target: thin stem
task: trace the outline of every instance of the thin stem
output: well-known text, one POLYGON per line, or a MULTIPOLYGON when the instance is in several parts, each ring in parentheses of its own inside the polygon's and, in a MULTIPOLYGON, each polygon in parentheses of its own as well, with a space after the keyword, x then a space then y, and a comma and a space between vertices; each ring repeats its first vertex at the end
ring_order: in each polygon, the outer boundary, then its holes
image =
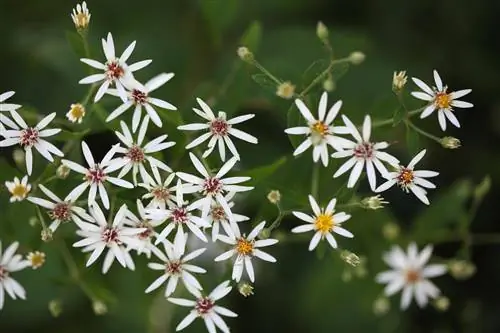
POLYGON ((407 125, 417 132, 435 141, 440 144, 441 144, 441 139, 421 129, 414 124, 408 119, 406 119, 405 122, 407 125))
POLYGON ((255 59, 254 62, 253 62, 256 67, 267 76, 274 81, 277 85, 281 85, 283 83, 278 79, 265 68, 258 62, 255 59))
POLYGON ((311 194, 314 198, 318 199, 318 192, 320 177, 320 168, 319 163, 314 163, 313 166, 312 176, 311 183, 311 194))
POLYGON ((35 205, 37 213, 37 215, 39 219, 42 226, 42 229, 45 230, 47 229, 46 223, 40 208, 38 205, 35 205))
POLYGON ((276 205, 278 209, 278 215, 268 229, 271 231, 275 229, 280 226, 281 221, 286 214, 281 208, 279 201, 276 205))
POLYGON ((299 98, 303 98, 310 90, 324 79, 324 77, 328 75, 332 69, 334 65, 346 62, 349 62, 348 58, 344 58, 342 59, 336 60, 332 60, 327 68, 314 79, 299 95, 299 98))

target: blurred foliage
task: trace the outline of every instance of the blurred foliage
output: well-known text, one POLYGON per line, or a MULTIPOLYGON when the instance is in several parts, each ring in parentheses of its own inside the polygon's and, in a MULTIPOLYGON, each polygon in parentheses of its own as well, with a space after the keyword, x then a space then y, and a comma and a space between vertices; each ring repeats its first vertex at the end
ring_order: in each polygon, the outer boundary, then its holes
MULTIPOLYGON (((473 232, 500 232, 495 206, 500 160, 497 147, 500 129, 499 98, 496 92, 499 48, 494 44, 499 3, 495 1, 378 1, 278 0, 271 1, 211 0, 168 1, 151 0, 134 3, 111 1, 87 1, 91 11, 90 50, 97 60, 102 57, 99 40, 111 30, 119 53, 132 40, 138 41, 133 58, 155 60, 138 77, 144 81, 161 72, 175 72, 175 78, 155 93, 179 107, 179 114, 163 112, 164 128, 151 127, 149 136, 166 132, 177 145, 164 157, 173 168, 188 164, 184 135, 175 128, 181 119, 190 123, 197 118, 191 111, 196 96, 211 101, 230 116, 252 112, 257 116, 241 127, 259 138, 259 145, 239 144, 243 173, 258 179, 255 191, 238 199, 238 211, 257 220, 273 221, 277 209, 265 199, 270 189, 281 190, 283 211, 308 209, 307 195, 310 191, 311 163, 310 151, 294 159, 291 155, 293 148, 282 130, 301 121, 293 102, 275 97, 275 86, 264 80, 257 70, 236 57, 237 46, 247 45, 262 64, 282 80, 289 80, 301 90, 328 65, 327 54, 315 34, 316 21, 321 20, 330 28, 330 39, 336 57, 345 57, 357 49, 368 55, 364 64, 347 69, 345 65, 331 70, 337 88, 329 95, 330 101, 344 100, 342 111, 358 124, 367 112, 376 120, 392 118, 399 106, 391 91, 392 71, 405 69, 412 75, 430 80, 432 68, 438 68, 452 88, 472 88, 474 109, 458 111, 463 129, 452 129, 445 134, 461 138, 464 148, 449 151, 401 126, 374 130, 375 139, 393 139, 392 151, 404 162, 415 152, 427 146, 426 169, 439 170, 438 189, 432 193, 430 208, 394 189, 384 194, 392 208, 374 211, 352 210, 353 218, 346 223, 356 238, 340 240, 340 245, 368 258, 366 277, 341 280, 346 266, 330 248, 319 248, 315 254, 307 251, 308 236, 288 236, 273 252, 279 264, 263 264, 256 267, 258 277, 254 296, 244 298, 234 291, 225 303, 240 316, 228 322, 234 332, 497 332, 499 328, 497 286, 500 270, 495 260, 500 252, 498 245, 481 244, 470 253, 461 251, 465 238, 449 239, 449 235, 462 235, 472 221, 468 218, 475 187, 487 172, 492 176, 492 190, 471 226, 473 232), (383 224, 396 221, 402 228, 401 244, 407 242, 409 234, 421 244, 445 239, 449 241, 437 247, 437 255, 443 258, 471 256, 479 271, 472 279, 461 283, 444 276, 436 282, 451 301, 450 310, 445 315, 431 308, 400 313, 398 296, 391 300, 391 310, 383 317, 374 316, 372 303, 383 290, 373 280, 374 274, 385 268, 379 255, 391 245, 382 235, 383 224)), ((96 316, 87 297, 69 275, 60 247, 74 241, 73 225, 62 226, 51 243, 41 242, 38 228, 27 223, 36 213, 31 203, 9 204, 5 187, 0 188, 0 237, 3 241, 20 240, 23 253, 36 249, 47 253, 47 264, 37 272, 23 271, 16 275, 28 291, 28 302, 8 300, 0 315, 0 332, 107 332, 170 332, 188 311, 165 302, 160 292, 149 296, 143 293, 156 274, 143 268, 148 260, 141 257, 136 264, 142 269, 132 272, 116 266, 103 278, 98 265, 84 269, 84 258, 77 250, 69 249, 80 267, 79 276, 108 306, 108 315, 96 316), (56 298, 62 302, 62 312, 57 319, 51 317, 47 304, 56 298)), ((84 99, 87 87, 76 84, 88 71, 78 60, 85 52, 69 16, 75 2, 59 0, 45 2, 5 0, 0 1, 0 25, 2 76, 0 91, 16 90, 16 102, 25 105, 23 116, 33 123, 40 114, 56 111, 64 129, 80 132, 90 128, 93 134, 84 138, 100 158, 115 140, 106 130, 117 128, 118 120, 105 125, 102 121, 118 104, 109 98, 91 108, 91 124, 70 126, 63 118, 71 103, 84 99)), ((322 204, 336 194, 344 204, 357 198, 342 190, 345 178, 332 179, 332 172, 342 163, 331 159, 329 169, 321 169, 319 193, 322 204)), ((1 149, 0 172, 4 181, 20 174, 12 158, 12 149, 1 149)), ((203 277, 204 286, 210 290, 231 268, 212 264, 208 255, 204 264, 211 274, 203 277)), ((50 182, 55 193, 66 193, 75 180, 50 182)), ((424 129, 441 136, 435 117, 419 122, 424 129)), ((299 221, 287 217, 276 232, 277 237, 288 232, 299 221)), ((55 171, 36 156, 34 175, 55 171)), ((307 105, 316 106, 321 85, 307 99, 307 105)), ((80 148, 72 147, 68 158, 81 162, 80 148)), ((206 330, 199 321, 187 330, 195 332, 206 330)), ((371 195, 364 180, 358 195, 371 195)), ((72 135, 66 130, 57 139, 70 140, 72 135)), ((405 103, 412 109, 420 104, 410 98, 405 103)), ((210 165, 218 165, 217 157, 209 158, 210 165)), ((129 195, 131 200, 142 192, 138 190, 129 195)))

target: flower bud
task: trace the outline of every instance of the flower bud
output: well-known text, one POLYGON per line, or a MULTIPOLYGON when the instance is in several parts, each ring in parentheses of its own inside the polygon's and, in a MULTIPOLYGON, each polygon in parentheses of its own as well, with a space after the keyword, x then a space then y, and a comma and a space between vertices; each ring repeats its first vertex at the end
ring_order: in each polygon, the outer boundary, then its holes
POLYGON ((106 304, 102 301, 98 300, 94 300, 92 304, 92 306, 93 310, 96 315, 104 315, 108 312, 108 308, 106 304))
POLYGON ((22 149, 15 148, 13 152, 13 156, 12 156, 14 161, 17 165, 22 166, 25 164, 25 151, 22 149))
POLYGON ((45 253, 38 251, 34 251, 36 252, 31 252, 27 255, 26 259, 30 262, 31 266, 34 270, 40 268, 45 263, 45 259, 46 257, 45 253))
POLYGON ((347 250, 343 250, 340 254, 340 258, 345 262, 350 265, 354 267, 358 266, 360 263, 360 258, 355 254, 347 250))
POLYGON ((62 307, 62 303, 60 300, 56 299, 55 300, 51 300, 48 304, 48 307, 49 311, 54 318, 58 317, 62 312, 63 311, 62 307))
POLYGON ((70 173, 70 168, 63 164, 62 164, 57 168, 56 172, 56 176, 61 179, 66 179, 70 173))
POLYGON ((373 304, 373 311, 375 315, 380 316, 387 314, 390 309, 390 304, 389 300, 385 297, 380 297, 376 299, 373 304))
POLYGON ((441 138, 440 142, 443 147, 449 149, 456 149, 460 147, 461 147, 461 141, 457 138, 456 138, 448 136, 446 137, 441 138))
POLYGON ((367 197, 362 200, 361 204, 363 208, 368 209, 375 210, 383 208, 383 204, 387 204, 390 202, 384 201, 384 198, 379 195, 375 196, 367 197))
POLYGON ((320 21, 317 23, 316 32, 316 33, 319 39, 323 42, 325 42, 329 37, 329 32, 327 27, 320 21))
POLYGON ((281 199, 281 195, 279 191, 277 190, 273 190, 268 193, 267 198, 272 204, 277 204, 279 203, 281 199))
POLYGON ((324 81, 323 84, 323 89, 326 91, 331 92, 335 90, 336 86, 336 85, 332 78, 330 77, 324 81))
POLYGON ((444 312, 448 310, 450 303, 450 299, 444 296, 441 296, 439 297, 433 301, 433 306, 439 311, 444 312))
POLYGON ((240 58, 244 61, 249 63, 253 63, 254 59, 254 56, 252 52, 246 47, 242 46, 237 49, 237 53, 240 58))
POLYGON ((384 237, 386 239, 391 241, 397 239, 400 233, 400 227, 396 224, 392 222, 391 222, 384 224, 384 225, 382 229, 382 233, 384 237))
POLYGON ((352 64, 357 65, 361 64, 365 59, 366 57, 364 53, 357 51, 351 53, 348 59, 352 64))
POLYGON ((241 295, 245 297, 247 297, 254 294, 253 290, 254 288, 250 283, 246 282, 241 282, 238 286, 238 290, 241 295))
POLYGON ((42 241, 47 242, 48 242, 52 241, 53 237, 52 231, 50 229, 46 228, 41 231, 41 237, 42 241))
POLYGON ((276 91, 276 95, 280 97, 286 99, 292 99, 295 93, 295 85, 294 85, 289 81, 285 81, 278 86, 276 91))
POLYGON ((467 279, 471 277, 475 274, 476 270, 476 266, 471 262, 465 260, 461 260, 455 259, 454 260, 450 260, 448 264, 449 271, 451 276, 458 280, 463 280, 467 279))
POLYGON ((483 198, 489 191, 491 187, 491 177, 488 175, 484 177, 480 184, 478 184, 474 190, 474 195, 477 201, 483 198))
POLYGON ((266 239, 270 237, 271 231, 270 232, 269 228, 266 228, 262 229, 258 235, 258 238, 261 239, 266 239))
POLYGON ((33 216, 29 218, 29 222, 28 222, 31 227, 36 227, 39 222, 38 218, 35 216, 33 216))
POLYGON ((90 21, 91 15, 88 9, 85 0, 81 5, 77 3, 76 9, 73 9, 73 13, 71 15, 73 21, 78 32, 84 32, 88 27, 90 21))
POLYGON ((401 71, 397 72, 394 72, 393 74, 392 89, 395 91, 399 91, 403 89, 407 82, 407 80, 406 71, 401 71))

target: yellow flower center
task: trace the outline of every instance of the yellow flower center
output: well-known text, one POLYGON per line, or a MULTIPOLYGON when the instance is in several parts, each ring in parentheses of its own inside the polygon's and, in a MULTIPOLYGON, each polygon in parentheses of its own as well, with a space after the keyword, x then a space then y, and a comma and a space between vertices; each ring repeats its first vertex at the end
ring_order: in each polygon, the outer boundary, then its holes
POLYGON ((88 26, 89 22, 89 17, 86 13, 82 12, 81 12, 76 15, 76 20, 75 25, 79 28, 85 28, 88 26))
POLYGON ((440 92, 436 94, 435 99, 435 103, 438 108, 443 109, 448 109, 450 108, 452 99, 450 95, 444 92, 440 92))
POLYGON ((419 279, 420 281, 420 275, 418 271, 412 270, 411 269, 406 271, 406 276, 405 276, 407 283, 411 283, 409 284, 416 283, 419 279))
POLYGON ((80 104, 72 104, 71 106, 70 113, 73 118, 78 119, 83 118, 85 115, 85 108, 80 104))
POLYGON ((398 176, 398 182, 401 186, 405 186, 410 185, 413 181, 414 179, 414 175, 413 170, 405 168, 403 168, 400 172, 398 176))
POLYGON ((45 262, 45 253, 37 251, 35 252, 33 252, 28 255, 28 259, 30 262, 33 269, 36 269, 42 266, 45 262))
POLYGON ((316 229, 317 230, 324 234, 330 232, 332 229, 334 225, 334 221, 332 215, 328 214, 319 214, 321 215, 317 216, 314 222, 316 229))
POLYGON ((327 135, 329 132, 329 126, 320 121, 317 121, 317 122, 312 125, 311 124, 311 129, 314 133, 319 135, 323 137, 327 135))
POLYGON ((27 187, 22 184, 18 184, 12 189, 11 194, 15 197, 25 198, 28 193, 29 192, 27 187))
POLYGON ((243 238, 239 238, 237 241, 236 247, 236 251, 240 254, 244 255, 248 255, 252 254, 254 245, 253 242, 254 241, 249 241, 243 238))

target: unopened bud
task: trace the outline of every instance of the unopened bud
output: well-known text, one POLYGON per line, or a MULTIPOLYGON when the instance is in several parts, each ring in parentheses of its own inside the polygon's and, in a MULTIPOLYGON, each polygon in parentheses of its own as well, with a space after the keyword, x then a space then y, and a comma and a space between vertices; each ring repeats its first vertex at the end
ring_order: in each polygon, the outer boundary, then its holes
POLYGON ((33 216, 29 218, 29 225, 32 227, 38 226, 37 225, 39 222, 38 218, 34 216, 33 216))
POLYGON ((285 81, 278 86, 276 91, 276 95, 282 98, 286 99, 290 99, 294 96, 295 92, 295 85, 294 85, 289 81, 285 81))
POLYGON ((405 85, 406 85, 407 81, 406 71, 400 71, 398 72, 394 72, 393 75, 392 87, 394 91, 397 91, 402 90, 405 85))
POLYGON ((376 210, 384 207, 384 204, 388 204, 390 202, 384 200, 383 196, 377 195, 375 196, 367 197, 362 200, 361 203, 362 207, 366 209, 376 210))
POLYGON ((77 30, 77 31, 82 32, 86 30, 88 26, 90 21, 91 15, 88 9, 85 0, 81 5, 78 3, 76 7, 73 11, 71 15, 73 21, 77 30))
POLYGON ((103 302, 99 300, 95 300, 92 304, 92 306, 93 310, 96 315, 104 315, 108 312, 108 308, 106 304, 103 302))
POLYGON ((344 282, 350 282, 352 279, 352 271, 348 269, 344 269, 343 273, 342 271, 341 280, 344 282))
POLYGON ((456 149, 460 147, 461 147, 461 142, 458 138, 450 137, 452 136, 449 136, 441 138, 440 142, 443 147, 449 149, 456 149))
POLYGON ((258 238, 261 239, 266 239, 270 237, 271 231, 267 228, 263 228, 265 229, 262 229, 258 235, 258 238))
POLYGON ((15 148, 13 152, 13 159, 16 164, 22 166, 25 164, 25 151, 22 149, 15 148))
POLYGON ((365 59, 366 57, 364 53, 357 51, 351 53, 348 59, 352 64, 357 65, 361 64, 365 59))
POLYGON ((45 259, 46 257, 45 253, 38 251, 34 251, 36 252, 31 252, 27 255, 26 259, 30 262, 31 266, 33 269, 37 269, 41 267, 45 263, 45 259))
POLYGON ((323 42, 324 42, 328 39, 329 35, 329 32, 327 27, 320 21, 317 23, 316 32, 316 33, 319 39, 323 42))
POLYGON ((350 265, 354 267, 358 266, 360 263, 360 258, 355 254, 347 250, 343 250, 340 254, 340 258, 345 262, 350 265))
POLYGON ((254 59, 254 56, 252 52, 246 47, 242 46, 237 49, 237 53, 240 58, 244 61, 249 63, 253 63, 254 59))
POLYGON ((323 84, 323 89, 326 91, 331 92, 335 90, 336 86, 336 85, 332 78, 330 77, 324 81, 323 84))
POLYGON ((382 229, 382 233, 385 239, 386 238, 388 240, 394 240, 399 237, 400 231, 400 227, 396 224, 392 222, 389 222, 384 225, 382 229))
POLYGON ((246 282, 243 282, 239 284, 238 289, 239 293, 245 297, 247 297, 254 294, 253 290, 254 288, 250 283, 246 282))
POLYGON ((279 191, 277 190, 273 190, 268 193, 267 198, 272 204, 276 204, 280 202, 281 198, 281 195, 279 191))
POLYGON ((448 310, 450 303, 450 299, 444 296, 441 296, 439 297, 433 301, 433 306, 439 311, 444 312, 448 310))
POLYGON ((66 179, 70 173, 70 168, 63 164, 62 164, 57 168, 56 173, 57 177, 61 179, 66 179))
POLYGON ((390 304, 389 300, 385 297, 380 297, 376 299, 373 304, 373 311, 375 315, 380 316, 387 314, 390 309, 390 304))
POLYGON ((55 300, 51 300, 48 304, 48 309, 52 316, 56 318, 57 317, 61 314, 63 310, 62 307, 62 303, 60 300, 56 299, 55 300))
POLYGON ((41 237, 42 241, 47 242, 48 242, 52 241, 53 237, 52 231, 50 229, 46 228, 44 229, 43 229, 41 233, 41 237))
POLYGON ((491 187, 491 177, 488 175, 484 177, 480 184, 478 184, 474 190, 474 195, 477 201, 483 198, 489 191, 491 187))
POLYGON ((451 260, 448 264, 449 271, 451 276, 458 280, 463 280, 467 279, 471 277, 475 274, 476 270, 476 266, 472 263, 468 261, 454 259, 456 260, 451 260))

